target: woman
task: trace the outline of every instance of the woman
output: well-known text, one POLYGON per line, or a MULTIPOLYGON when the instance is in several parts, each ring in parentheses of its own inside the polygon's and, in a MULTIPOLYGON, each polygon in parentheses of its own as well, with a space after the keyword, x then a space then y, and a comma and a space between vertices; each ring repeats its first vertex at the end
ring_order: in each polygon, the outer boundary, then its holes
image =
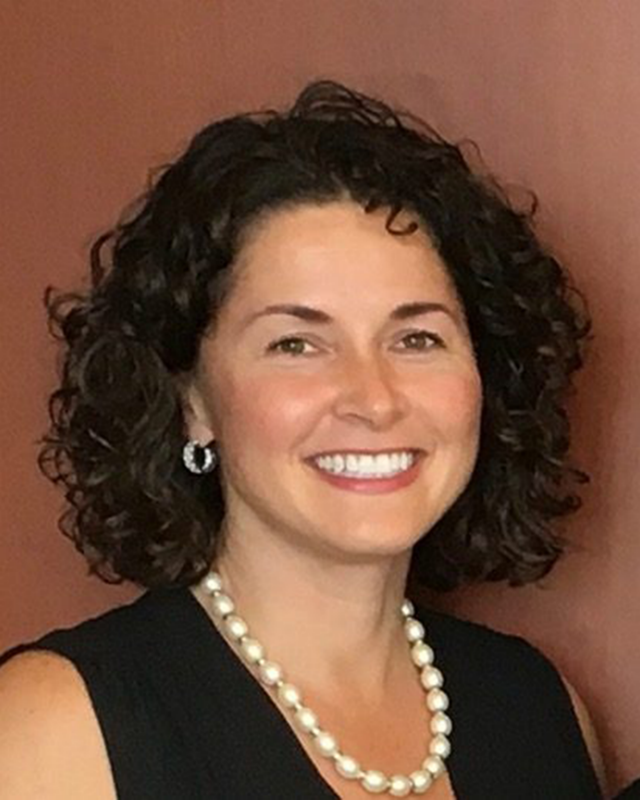
POLYGON ((526 642, 410 604, 422 586, 443 589, 488 579, 524 584, 547 574, 563 549, 550 521, 578 507, 567 481, 585 477, 567 463, 568 425, 563 404, 588 326, 556 261, 537 243, 526 215, 513 210, 495 186, 472 174, 458 149, 415 120, 332 82, 309 85, 290 110, 229 118, 200 131, 184 154, 162 174, 133 213, 93 247, 91 291, 49 300, 50 312, 68 346, 61 386, 52 399, 52 426, 41 457, 46 473, 65 488, 70 507, 62 526, 101 578, 134 582, 151 590, 130 606, 10 652, 0 673, 0 768, 6 797, 179 798, 354 798, 427 794, 433 798, 590 798, 600 796, 592 763, 599 759, 585 708, 548 662, 526 642))

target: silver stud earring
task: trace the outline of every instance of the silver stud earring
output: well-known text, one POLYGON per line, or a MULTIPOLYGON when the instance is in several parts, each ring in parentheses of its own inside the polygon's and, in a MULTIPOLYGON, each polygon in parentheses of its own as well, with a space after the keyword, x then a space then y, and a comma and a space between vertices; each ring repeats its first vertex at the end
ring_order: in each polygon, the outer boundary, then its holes
POLYGON ((200 445, 196 440, 189 440, 184 446, 182 456, 184 465, 191 473, 199 475, 211 472, 216 468, 218 461, 218 457, 213 445, 213 441, 206 445, 200 445))

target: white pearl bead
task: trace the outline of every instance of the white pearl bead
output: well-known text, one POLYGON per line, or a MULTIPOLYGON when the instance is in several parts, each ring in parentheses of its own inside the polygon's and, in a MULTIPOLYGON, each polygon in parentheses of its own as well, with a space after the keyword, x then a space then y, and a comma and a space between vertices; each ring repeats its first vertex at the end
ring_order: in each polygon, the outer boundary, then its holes
POLYGON ((358 777, 360 772, 360 764, 352 757, 344 754, 337 757, 335 763, 336 769, 341 776, 348 779, 353 779, 358 777))
POLYGON ((286 683, 281 685, 278 690, 278 697, 284 706, 290 708, 301 702, 301 694, 297 687, 290 683, 286 683))
POLYGON ((381 793, 386 791, 388 783, 386 776, 381 771, 375 770, 367 770, 364 774, 361 780, 363 787, 368 791, 372 793, 381 793))
POLYGON ((280 666, 274 662, 265 661, 264 663, 259 666, 259 675, 262 682, 269 686, 275 685, 282 677, 282 670, 280 666))
POLYGON ((452 722, 449 716, 443 712, 436 712, 433 716, 430 722, 430 726, 431 732, 435 735, 442 734, 446 736, 450 736, 452 729, 452 722))
POLYGON ((424 627, 417 619, 410 618, 405 621, 405 634, 409 642, 416 642, 420 640, 424 637, 425 633, 424 627))
POLYGON ((212 602, 212 609, 214 614, 218 617, 225 617, 233 612, 235 608, 234 604, 230 597, 224 594, 219 594, 214 596, 212 602))
POLYGON ((412 659, 415 665, 420 668, 424 667, 433 663, 434 657, 434 653, 431 647, 423 641, 419 641, 413 645, 411 653, 412 659))
POLYGON ((222 584, 221 579, 219 574, 215 572, 210 572, 204 579, 202 583, 205 591, 209 594, 213 594, 213 593, 222 589, 222 584))
POLYGON ((430 773, 433 779, 437 778, 445 772, 445 766, 443 761, 438 755, 430 755, 423 762, 423 769, 430 773))
POLYGON ((235 640, 239 640, 248 633, 248 627, 245 621, 237 615, 228 615, 225 620, 225 627, 230 637, 235 640))
POLYGON ((439 734, 433 737, 429 745, 429 750, 432 755, 436 755, 445 760, 449 755, 451 751, 450 743, 447 737, 441 734, 439 734))
POLYGON ((389 792, 392 796, 401 797, 407 796, 412 790, 412 782, 410 778, 402 775, 394 775, 389 780, 389 792))
POLYGON ((434 666, 428 665, 422 669, 420 680, 423 686, 426 690, 429 690, 442 687, 444 681, 443 676, 440 670, 434 666))
POLYGON ((308 732, 317 727, 318 719, 316 714, 310 708, 302 706, 296 713, 295 718, 297 723, 301 729, 308 732))
POLYGON ((338 748, 336 740, 331 734, 325 731, 319 731, 317 735, 315 736, 314 741, 316 748, 320 754, 326 757, 331 757, 336 753, 338 748))
POLYGON ((401 608, 401 612, 402 616, 406 618, 413 616, 415 611, 413 603, 409 599, 405 599, 402 604, 401 608))
POLYGON ((432 777, 428 771, 424 770, 418 770, 410 774, 414 792, 417 794, 421 794, 425 793, 432 783, 432 777))
POLYGON ((426 699, 428 708, 433 712, 444 711, 448 710, 449 702, 447 695, 440 688, 434 688, 429 691, 426 699))
POLYGON ((241 643, 241 649, 244 656, 248 662, 253 664, 258 662, 264 655, 264 651, 262 646, 256 639, 246 638, 241 643))

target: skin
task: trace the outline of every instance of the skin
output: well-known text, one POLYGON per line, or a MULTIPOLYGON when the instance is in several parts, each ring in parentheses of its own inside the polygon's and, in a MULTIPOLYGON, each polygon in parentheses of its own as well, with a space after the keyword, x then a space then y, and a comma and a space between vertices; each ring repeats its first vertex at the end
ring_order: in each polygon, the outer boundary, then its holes
MULTIPOLYGON (((235 287, 201 346, 197 369, 183 391, 188 434, 202 443, 217 440, 227 507, 224 549, 216 566, 255 635, 268 645, 269 657, 285 665, 288 678, 301 688, 304 698, 356 757, 387 771, 412 771, 423 758, 428 717, 396 613, 404 593, 411 548, 441 517, 465 488, 477 456, 482 389, 462 308, 442 262, 423 231, 396 237, 385 231, 385 211, 368 214, 349 201, 305 206, 271 213, 250 229, 235 265, 235 287), (320 453, 362 450, 375 452, 410 448, 422 453, 412 484, 375 493, 328 483, 308 459, 320 453)), ((54 655, 29 654, 15 658, 0 673, 0 797, 115 798, 108 759, 84 685, 71 665, 54 655)), ((332 769, 309 751, 306 738, 300 741, 323 776, 344 799, 370 796, 336 778, 332 769)), ((585 708, 570 688, 583 731, 596 761, 596 745, 585 708)), ((446 777, 428 793, 435 800, 454 797, 446 777)), ((207 600, 197 587, 193 593, 208 611, 207 600)))
POLYGON ((482 393, 465 318, 445 268, 424 232, 394 237, 385 228, 386 211, 368 214, 352 202, 305 206, 273 213, 252 231, 238 258, 238 284, 201 349, 198 369, 187 396, 190 435, 201 442, 218 441, 228 511, 226 525, 227 547, 218 564, 230 590, 258 635, 270 643, 270 649, 295 675, 313 675, 314 686, 330 688, 339 674, 344 685, 368 698, 385 696, 403 635, 397 623, 412 546, 441 517, 466 485, 477 456, 482 393), (321 453, 398 450, 416 448, 423 453, 416 480, 408 487, 379 494, 338 489, 325 481, 307 459, 321 453), (312 307, 331 319, 318 322, 289 313, 264 313, 267 308, 284 305, 312 307), (395 309, 421 303, 437 304, 440 308, 394 320, 395 309), (372 655, 363 666, 361 652, 372 655), (294 642, 286 632, 297 630, 294 642))

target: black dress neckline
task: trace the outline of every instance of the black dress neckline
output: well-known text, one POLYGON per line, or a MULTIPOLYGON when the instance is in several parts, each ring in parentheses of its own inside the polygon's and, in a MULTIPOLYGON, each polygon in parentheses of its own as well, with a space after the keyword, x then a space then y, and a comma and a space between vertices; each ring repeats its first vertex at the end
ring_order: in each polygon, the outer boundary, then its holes
MULTIPOLYGON (((237 714, 245 720, 253 715, 259 718, 258 727, 262 736, 268 731, 271 752, 280 750, 285 754, 285 759, 295 766, 296 781, 300 779, 300 788, 296 790, 288 781, 276 794, 273 788, 273 771, 266 762, 264 767, 271 777, 271 792, 278 797, 298 796, 316 800, 341 800, 339 796, 325 780, 295 734, 281 710, 220 632, 213 621, 190 589, 170 590, 174 597, 184 609, 185 621, 188 615, 192 620, 191 628, 186 625, 181 629, 190 636, 199 638, 202 658, 191 666, 200 671, 207 663, 218 665, 226 679, 238 681, 233 701, 238 704, 237 714), (305 794, 295 795, 295 790, 305 794), (310 794, 313 786, 314 794, 310 794)), ((457 776, 455 765, 455 745, 447 764, 449 778, 455 797, 459 796, 456 790, 457 776)), ((416 611, 416 615, 428 630, 430 620, 428 610, 419 607, 416 611)), ((447 681, 446 693, 455 706, 455 688, 447 681)), ((200 674, 199 678, 204 686, 211 676, 200 674)), ((433 641, 436 663, 438 663, 438 644, 433 641)), ((193 647, 193 639, 188 646, 193 647)), ((452 733, 452 743, 456 744, 452 733)))

